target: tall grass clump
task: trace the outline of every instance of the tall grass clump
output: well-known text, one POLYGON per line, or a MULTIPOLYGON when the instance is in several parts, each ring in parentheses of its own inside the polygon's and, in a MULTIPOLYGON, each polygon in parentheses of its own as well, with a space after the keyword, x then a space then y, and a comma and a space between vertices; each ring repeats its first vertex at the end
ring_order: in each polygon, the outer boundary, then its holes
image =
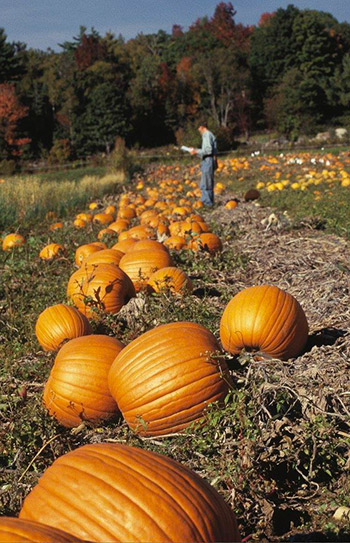
POLYGON ((119 192, 122 185, 126 180, 125 170, 116 170, 112 173, 107 174, 102 177, 94 176, 85 176, 77 181, 46 181, 37 176, 13 177, 0 185, 0 228, 17 227, 24 223, 28 224, 33 220, 44 218, 48 211, 54 211, 60 217, 66 216, 78 206, 84 207, 91 199, 99 198, 106 194, 119 192))

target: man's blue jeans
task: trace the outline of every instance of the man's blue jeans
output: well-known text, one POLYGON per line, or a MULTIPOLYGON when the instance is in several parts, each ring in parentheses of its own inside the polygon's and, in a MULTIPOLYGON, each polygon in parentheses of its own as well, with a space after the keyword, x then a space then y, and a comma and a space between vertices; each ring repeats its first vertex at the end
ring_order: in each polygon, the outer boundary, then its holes
POLYGON ((212 157, 207 157, 201 161, 201 180, 200 184, 201 194, 201 200, 203 204, 210 206, 214 205, 214 161, 212 157))

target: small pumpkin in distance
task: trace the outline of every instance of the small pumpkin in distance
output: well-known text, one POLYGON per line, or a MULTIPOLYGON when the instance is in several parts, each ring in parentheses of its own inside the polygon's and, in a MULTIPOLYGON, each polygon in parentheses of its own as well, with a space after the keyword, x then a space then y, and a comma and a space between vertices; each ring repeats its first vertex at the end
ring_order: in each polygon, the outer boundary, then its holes
POLYGON ((151 293, 153 292, 170 291, 173 293, 190 293, 193 289, 193 285, 191 280, 185 272, 179 268, 175 267, 164 267, 154 272, 150 277, 147 284, 147 291, 151 293))
POLYGON ((51 243, 47 245, 40 251, 39 256, 42 260, 51 260, 56 257, 63 255, 65 253, 65 249, 62 245, 55 243, 51 243))
POLYGON ((83 263, 87 257, 96 252, 102 250, 102 247, 92 243, 88 243, 90 244, 85 244, 78 247, 75 252, 75 263, 80 267, 83 263))
POLYGON ((90 255, 84 260, 84 264, 88 265, 95 264, 102 264, 100 263, 108 264, 112 264, 118 266, 121 259, 124 253, 115 249, 104 249, 94 253, 90 255))
POLYGON ((268 356, 284 360, 298 356, 307 342, 309 329, 305 313, 297 300, 290 294, 276 286, 268 285, 261 285, 247 288, 235 295, 227 305, 223 313, 220 324, 220 335, 223 348, 233 354, 238 354, 243 348, 250 352, 260 352, 268 356))
POLYGON ((141 249, 136 251, 132 249, 125 254, 124 254, 119 263, 119 267, 126 273, 133 283, 136 291, 146 288, 147 283, 153 272, 167 266, 172 266, 173 264, 172 258, 165 248, 161 250, 159 249, 155 250, 141 249))
POLYGON ((77 448, 58 458, 44 473, 38 483, 25 499, 20 514, 21 519, 44 521, 51 526, 60 527, 75 536, 96 542, 135 541, 154 543, 188 543, 241 542, 234 514, 219 493, 201 477, 183 465, 164 455, 118 443, 94 443, 77 448))
POLYGON ((195 252, 200 251, 208 252, 211 254, 216 254, 217 252, 221 252, 223 247, 221 239, 216 234, 212 233, 202 233, 194 238, 189 242, 188 247, 195 252))
POLYGON ((55 351, 67 340, 82 336, 91 334, 92 330, 88 319, 74 307, 63 304, 56 304, 45 309, 39 316, 36 322, 35 329, 35 333, 38 341, 45 351, 55 351))
POLYGON ((110 393, 108 385, 108 373, 113 362, 124 346, 120 341, 115 338, 104 335, 93 334, 88 336, 84 336, 73 339, 64 344, 57 355, 48 380, 45 386, 43 398, 45 405, 49 412, 53 416, 65 427, 76 427, 83 421, 95 422, 112 418, 119 412, 117 405, 110 393))
POLYGON ((2 242, 2 249, 5 251, 10 250, 15 247, 21 246, 25 243, 25 239, 21 234, 15 233, 11 233, 7 235, 6 235, 2 242))

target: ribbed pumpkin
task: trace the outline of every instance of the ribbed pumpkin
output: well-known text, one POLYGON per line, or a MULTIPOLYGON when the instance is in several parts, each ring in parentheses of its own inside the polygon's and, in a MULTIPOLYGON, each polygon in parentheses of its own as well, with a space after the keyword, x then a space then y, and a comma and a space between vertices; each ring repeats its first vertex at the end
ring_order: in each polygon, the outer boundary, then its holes
POLYGON ((135 294, 135 290, 131 279, 117 266, 110 264, 93 264, 88 266, 84 265, 70 276, 67 288, 67 294, 77 308, 85 315, 92 318, 97 316, 96 309, 112 314, 118 313, 122 306, 128 302, 135 294))
POLYGON ((11 233, 7 235, 6 235, 2 242, 2 247, 3 251, 10 250, 14 247, 20 246, 24 244, 25 240, 23 236, 17 233, 11 233))
POLYGON ((133 430, 142 435, 159 435, 177 432, 203 417, 203 413, 208 404, 217 400, 223 400, 228 391, 227 370, 225 363, 220 361, 212 354, 220 349, 217 341, 211 332, 199 324, 188 322, 177 322, 159 326, 143 334, 133 341, 118 355, 111 368, 109 376, 110 389, 127 423, 133 430))
POLYGON ((111 247, 114 249, 123 252, 124 254, 130 250, 130 249, 139 241, 133 238, 131 238, 121 241, 119 241, 111 247))
POLYGON ((252 352, 260 352, 275 358, 286 359, 297 356, 303 350, 308 338, 308 325, 305 314, 298 301, 290 294, 275 286, 267 285, 261 285, 248 288, 238 293, 227 305, 222 316, 220 326, 220 336, 224 349, 233 354, 237 354, 243 349, 252 352))
POLYGON ((131 207, 121 207, 118 211, 117 217, 120 219, 131 219, 135 217, 136 215, 135 209, 134 209, 131 207))
POLYGON ((157 270, 167 266, 172 266, 173 264, 171 257, 166 250, 154 250, 142 249, 137 251, 131 250, 124 254, 119 263, 120 268, 129 276, 134 285, 136 291, 138 291, 145 287, 152 273, 157 270))
POLYGON ((189 244, 189 248, 194 251, 203 251, 211 253, 209 254, 214 254, 222 250, 222 243, 220 239, 216 234, 210 233, 203 233, 198 236, 192 240, 191 240, 189 244))
POLYGON ((51 243, 47 245, 39 252, 39 257, 44 260, 50 260, 58 256, 60 256, 65 253, 65 249, 62 245, 55 243, 51 243))
POLYGON ((124 231, 126 231, 129 227, 129 221, 126 219, 121 219, 121 218, 109 224, 108 228, 119 234, 124 231))
POLYGON ((113 230, 107 227, 108 228, 104 228, 98 232, 97 237, 99 240, 108 239, 113 239, 114 236, 114 239, 117 235, 117 233, 113 230))
POLYGON ((165 291, 169 290, 174 293, 180 293, 191 292, 193 288, 192 281, 183 270, 175 267, 165 267, 158 270, 152 274, 147 284, 147 290, 150 292, 156 292, 165 291))
POLYGON ((144 240, 140 240, 138 241, 132 246, 128 252, 130 252, 147 249, 147 250, 151 251, 156 250, 161 250, 165 251, 169 254, 169 249, 162 243, 159 242, 155 240, 146 239, 144 240))
POLYGON ((97 213, 93 218, 93 223, 104 224, 108 224, 112 223, 114 219, 113 215, 105 213, 97 213))
POLYGON ((83 543, 83 541, 62 530, 37 522, 11 517, 0 517, 0 539, 1 543, 79 543, 83 543))
POLYGON ((43 520, 51 526, 59 526, 78 537, 96 542, 126 542, 173 543, 241 542, 234 513, 215 489, 193 471, 166 456, 145 450, 115 443, 96 443, 82 446, 60 457, 47 469, 37 485, 25 499, 19 517, 24 519, 43 520))
POLYGON ((94 253, 88 256, 84 261, 84 265, 99 264, 103 263, 108 264, 113 264, 118 266, 121 259, 124 254, 123 252, 113 249, 105 249, 94 253))
POLYGON ((90 324, 85 315, 79 312, 76 308, 62 304, 56 304, 45 309, 38 317, 35 328, 35 332, 39 343, 45 351, 53 351, 57 349, 67 340, 82 336, 91 334, 92 332, 90 324))
POLYGON ((171 236, 166 240, 164 241, 164 245, 170 249, 176 250, 180 250, 186 247, 187 243, 185 238, 181 236, 171 236))
POLYGON ((78 247, 75 252, 75 263, 79 266, 81 266, 87 257, 92 254, 98 251, 102 250, 102 248, 92 243, 88 243, 90 244, 85 244, 78 247))
POLYGON ((66 343, 60 350, 57 355, 48 380, 45 386, 43 400, 51 416, 54 416, 63 426, 72 427, 79 425, 82 421, 94 421, 106 420, 118 414, 118 407, 111 395, 108 386, 108 373, 113 362, 124 346, 119 340, 105 335, 91 335, 73 339, 66 343))
POLYGON ((133 238, 138 240, 145 239, 150 239, 155 237, 154 231, 146 225, 138 225, 133 227, 126 231, 122 232, 121 233, 118 238, 118 241, 122 241, 129 238, 133 238))

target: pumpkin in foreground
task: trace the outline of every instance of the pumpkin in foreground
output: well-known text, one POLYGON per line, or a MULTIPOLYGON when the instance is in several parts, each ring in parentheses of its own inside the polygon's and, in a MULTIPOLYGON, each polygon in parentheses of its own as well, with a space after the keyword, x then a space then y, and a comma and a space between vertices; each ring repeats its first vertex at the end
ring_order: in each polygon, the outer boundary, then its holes
POLYGON ((304 312, 298 301, 290 294, 275 286, 267 285, 260 285, 245 289, 232 298, 225 309, 220 322, 220 335, 223 348, 233 354, 238 354, 243 348, 250 352, 260 352, 271 357, 286 360, 300 354, 308 339, 308 323, 304 312))
POLYGON ((3 543, 65 543, 83 543, 82 540, 75 537, 68 533, 56 528, 38 522, 10 517, 0 517, 0 542, 3 543))
POLYGON ((229 381, 226 364, 214 355, 220 348, 214 335, 203 326, 190 322, 177 322, 159 326, 143 334, 134 340, 116 357, 109 374, 109 384, 112 395, 115 399, 127 423, 133 430, 141 435, 158 435, 174 433, 185 428, 190 424, 201 420, 205 410, 209 404, 218 401, 223 401, 229 390, 229 381))
POLYGON ((112 418, 119 412, 117 405, 110 393, 108 385, 108 373, 115 358, 125 346, 118 340, 108 336, 96 334, 73 339, 65 344, 60 350, 57 355, 44 390, 43 400, 50 414, 56 418, 63 426, 70 427, 78 426, 83 421, 95 422, 112 418))
POLYGON ((77 537, 98 542, 114 541, 125 542, 137 541, 153 543, 176 542, 241 542, 234 514, 216 490, 191 470, 166 456, 121 444, 109 443, 97 443, 83 446, 60 457, 47 469, 37 485, 24 501, 19 518, 44 522, 54 527, 58 526, 77 537))
POLYGON ((38 317, 35 328, 35 332, 39 343, 45 351, 54 351, 60 347, 65 341, 74 338, 91 334, 92 330, 89 322, 87 318, 75 308, 64 304, 56 304, 45 309, 38 317))

